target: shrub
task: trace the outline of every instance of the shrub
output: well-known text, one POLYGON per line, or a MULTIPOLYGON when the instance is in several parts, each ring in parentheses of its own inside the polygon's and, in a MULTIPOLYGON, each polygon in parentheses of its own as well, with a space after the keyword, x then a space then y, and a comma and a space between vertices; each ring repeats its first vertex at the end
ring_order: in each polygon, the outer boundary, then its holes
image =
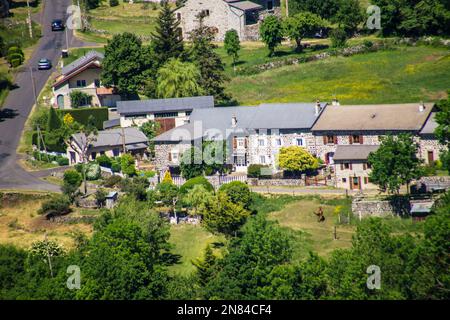
POLYGON ((42 206, 37 213, 42 214, 54 216, 57 216, 66 214, 70 212, 70 206, 71 202, 68 196, 66 195, 55 195, 50 199, 42 204, 42 206))
POLYGON ((90 106, 92 101, 92 96, 83 92, 75 90, 70 93, 70 97, 71 103, 72 108, 76 108, 84 106, 90 106))
POLYGON ((168 205, 173 205, 173 201, 178 195, 179 190, 178 189, 174 184, 165 182, 162 182, 156 187, 157 199, 163 202, 163 204, 168 205))
POLYGON ((82 181, 82 177, 80 173, 74 169, 71 169, 64 172, 63 180, 65 184, 67 184, 78 187, 80 186, 82 181))
POLYGON ((122 173, 128 175, 128 176, 132 176, 136 175, 135 161, 132 155, 128 154, 124 154, 121 158, 120 162, 121 164, 121 169, 122 173))
POLYGON ((119 176, 117 175, 112 175, 103 180, 102 185, 107 188, 112 188, 121 184, 122 180, 123 179, 119 176))
POLYGON ((95 160, 100 166, 104 167, 111 168, 112 161, 108 156, 104 155, 99 155, 95 160))
POLYGON ((335 29, 330 32, 330 36, 333 48, 342 48, 346 46, 347 38, 347 34, 343 29, 339 28, 337 29, 335 29))
POLYGON ((100 188, 96 190, 95 197, 97 204, 99 207, 103 207, 106 202, 107 193, 104 189, 100 188))
POLYGON ((119 5, 119 1, 117 0, 109 0, 110 7, 114 7, 119 5))
POLYGON ((369 40, 364 40, 363 43, 364 46, 369 49, 373 47, 373 42, 369 40))
POLYGON ((251 178, 260 178, 264 176, 262 171, 265 171, 261 169, 265 169, 270 170, 270 167, 266 165, 254 164, 253 164, 249 166, 247 172, 247 176, 251 178))
POLYGON ((101 176, 101 171, 100 166, 96 163, 90 163, 87 165, 86 172, 86 179, 91 181, 99 179, 101 176))
POLYGON ((56 160, 59 166, 65 166, 69 165, 69 159, 64 157, 58 157, 57 160, 56 160))
POLYGON ((121 171, 121 165, 119 161, 115 159, 111 161, 111 170, 116 173, 121 171))
POLYGON ((98 130, 103 130, 103 122, 108 120, 108 108, 100 108, 84 108, 76 109, 62 110, 58 110, 63 119, 66 114, 70 114, 76 122, 82 125, 89 125, 89 119, 91 115, 94 120, 94 124, 98 130))
POLYGON ((251 192, 247 184, 239 181, 234 181, 223 185, 219 188, 219 192, 222 192, 226 194, 232 203, 239 204, 243 207, 247 209, 250 207, 251 201, 251 192))
POLYGON ((187 181, 181 186, 180 191, 181 194, 185 194, 196 185, 201 185, 208 191, 213 192, 214 188, 211 184, 205 177, 201 176, 193 178, 192 178, 187 181))
POLYGON ((10 59, 10 64, 12 68, 15 68, 21 65, 21 63, 22 63, 20 59, 12 59, 11 61, 10 59))

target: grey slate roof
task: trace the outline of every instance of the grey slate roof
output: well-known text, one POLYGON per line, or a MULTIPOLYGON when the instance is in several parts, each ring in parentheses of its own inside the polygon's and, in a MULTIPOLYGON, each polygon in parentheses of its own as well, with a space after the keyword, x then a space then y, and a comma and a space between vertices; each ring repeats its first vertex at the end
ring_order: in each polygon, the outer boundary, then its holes
POLYGON ((435 120, 435 116, 437 115, 433 111, 424 126, 420 132, 420 134, 434 134, 434 132, 438 125, 436 121, 435 120))
MULTIPOLYGON (((254 116, 249 128, 258 129, 310 129, 316 121, 317 117, 315 114, 315 103, 279 103, 275 104, 261 104, 254 116)), ((322 110, 327 105, 322 103, 321 106, 322 110)))
POLYGON ((249 1, 239 1, 235 2, 229 2, 229 5, 243 11, 258 10, 260 10, 264 8, 264 7, 256 3, 249 1))
POLYGON ((117 112, 121 115, 135 115, 159 112, 191 111, 195 109, 210 108, 214 107, 214 96, 200 96, 198 97, 164 99, 143 100, 127 101, 121 101, 117 102, 117 112))
POLYGON ((380 146, 372 145, 338 145, 335 153, 332 159, 336 161, 343 160, 367 160, 369 154, 377 150, 380 146))
POLYGON ((287 104, 264 104, 257 106, 219 107, 194 110, 190 116, 190 124, 173 129, 155 138, 154 141, 179 141, 177 132, 179 128, 189 131, 193 139, 197 139, 200 133, 204 136, 211 137, 220 133, 223 138, 228 138, 231 134, 235 135, 246 134, 255 129, 310 129, 318 117, 315 114, 315 103, 291 103, 287 104), (236 128, 232 128, 232 117, 236 115, 237 123, 236 128), (194 127, 195 131, 196 136, 194 136, 194 127))
MULTIPOLYGON (((91 148, 110 147, 122 146, 122 129, 117 129, 106 130, 102 131, 98 131, 98 135, 96 141, 92 142, 91 148)), ((148 145, 148 138, 138 129, 134 127, 130 127, 128 128, 124 128, 125 136, 125 142, 126 146, 130 146, 132 149, 134 145, 141 144, 148 145)), ((71 136, 79 146, 84 146, 86 142, 86 136, 82 133, 78 133, 71 136)))
POLYGON ((98 51, 92 50, 85 55, 74 61, 66 66, 62 68, 62 75, 67 75, 71 73, 81 67, 85 65, 86 63, 91 61, 95 59, 103 60, 104 59, 104 55, 98 51))
POLYGON ((421 112, 419 108, 420 103, 409 103, 407 104, 351 105, 343 105, 336 106, 332 105, 328 105, 322 113, 319 119, 313 127, 311 131, 375 131, 379 130, 384 131, 420 131, 422 128, 433 108, 434 104, 430 103, 425 104, 425 109, 421 112))
POLYGON ((103 122, 103 129, 109 129, 111 128, 120 126, 120 118, 115 119, 109 120, 103 122))

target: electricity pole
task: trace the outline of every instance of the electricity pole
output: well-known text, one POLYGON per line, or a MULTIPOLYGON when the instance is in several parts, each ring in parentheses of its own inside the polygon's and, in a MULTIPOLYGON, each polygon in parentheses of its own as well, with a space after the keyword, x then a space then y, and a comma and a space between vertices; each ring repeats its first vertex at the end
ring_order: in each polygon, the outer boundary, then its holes
POLYGON ((31 13, 29 4, 29 0, 27 0, 28 16, 28 22, 30 38, 33 38, 32 24, 31 17, 31 13))
POLYGON ((125 132, 124 127, 121 127, 122 135, 121 133, 122 139, 122 144, 123 150, 123 154, 126 154, 126 147, 125 136, 125 132))
POLYGON ((33 69, 30 65, 30 72, 32 84, 34 97, 36 108, 38 104, 37 98, 37 94, 35 84, 33 72, 33 69))
POLYGON ((286 8, 286 17, 289 17, 289 1, 287 0, 285 0, 286 8))

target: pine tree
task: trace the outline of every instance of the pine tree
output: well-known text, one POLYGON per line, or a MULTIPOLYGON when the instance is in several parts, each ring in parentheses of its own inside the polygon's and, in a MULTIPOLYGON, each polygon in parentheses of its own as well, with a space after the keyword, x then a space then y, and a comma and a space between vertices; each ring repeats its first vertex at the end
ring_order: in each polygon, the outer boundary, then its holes
POLYGON ((220 104, 227 103, 231 98, 225 93, 224 82, 228 80, 224 72, 224 65, 219 55, 214 50, 218 47, 211 42, 214 40, 214 34, 210 27, 204 25, 203 22, 204 16, 200 13, 197 17, 199 20, 199 27, 190 32, 190 39, 192 43, 191 52, 191 58, 198 66, 201 73, 201 79, 200 84, 206 94, 214 96, 217 103, 220 104))
POLYGON ((210 245, 208 245, 205 250, 203 258, 192 261, 193 264, 196 268, 198 280, 201 287, 203 287, 208 283, 211 278, 213 273, 213 269, 212 269, 216 262, 216 258, 210 245))
POLYGON ((169 170, 168 169, 165 173, 164 177, 162 181, 162 183, 166 183, 173 184, 173 180, 171 176, 171 174, 169 170))
POLYGON ((61 127, 61 120, 58 115, 56 110, 54 108, 50 108, 47 126, 47 130, 50 131, 58 129, 61 127))
POLYGON ((156 26, 155 31, 152 35, 152 46, 157 62, 157 66, 160 67, 166 63, 170 58, 179 58, 182 54, 184 50, 183 39, 179 30, 180 26, 180 21, 175 16, 174 11, 177 10, 171 8, 167 0, 165 0, 161 3, 162 7, 156 26))

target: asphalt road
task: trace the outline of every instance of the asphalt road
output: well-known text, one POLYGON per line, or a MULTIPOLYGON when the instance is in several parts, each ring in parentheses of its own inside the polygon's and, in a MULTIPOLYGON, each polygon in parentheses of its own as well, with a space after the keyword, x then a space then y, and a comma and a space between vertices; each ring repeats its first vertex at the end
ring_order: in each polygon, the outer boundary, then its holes
MULTIPOLYGON (((59 18, 63 19, 67 18, 66 9, 71 4, 71 0, 45 0, 44 9, 38 19, 42 24, 42 37, 39 41, 37 47, 32 56, 15 79, 15 89, 11 90, 0 113, 0 189, 18 189, 48 191, 59 191, 60 187, 38 179, 38 175, 26 171, 17 163, 19 156, 16 152, 25 123, 35 102, 35 94, 39 94, 58 62, 62 49, 66 48, 66 37, 65 32, 52 32, 50 25, 52 20, 59 18), (53 70, 37 71, 37 65, 38 61, 43 58, 51 59, 53 66, 53 70), (33 86, 32 74, 34 79, 34 91, 33 86)), ((70 47, 79 47, 85 44, 73 37, 72 30, 67 30, 67 36, 70 47)))

